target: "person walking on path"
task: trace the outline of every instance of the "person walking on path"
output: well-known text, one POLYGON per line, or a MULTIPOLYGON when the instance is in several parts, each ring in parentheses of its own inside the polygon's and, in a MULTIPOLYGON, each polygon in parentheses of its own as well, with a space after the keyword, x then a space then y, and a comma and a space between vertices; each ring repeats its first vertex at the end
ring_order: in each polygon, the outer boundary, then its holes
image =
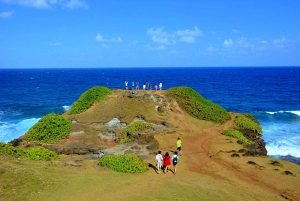
POLYGON ((162 82, 160 82, 159 85, 159 90, 162 90, 162 82))
POLYGON ((162 164, 163 158, 161 154, 161 151, 158 151, 158 153, 155 158, 155 160, 157 164, 157 173, 160 174, 160 171, 162 167, 162 164))
POLYGON ((177 143, 177 151, 180 152, 181 157, 182 155, 182 150, 181 152, 182 148, 182 146, 181 148, 182 144, 181 140, 178 136, 177 143))
POLYGON ((164 173, 167 173, 169 171, 171 162, 171 158, 168 152, 166 152, 166 154, 164 156, 164 164, 165 168, 164 169, 164 173))
POLYGON ((171 159, 172 159, 173 166, 174 170, 174 174, 176 174, 177 168, 179 157, 177 154, 177 151, 175 151, 174 154, 171 159))

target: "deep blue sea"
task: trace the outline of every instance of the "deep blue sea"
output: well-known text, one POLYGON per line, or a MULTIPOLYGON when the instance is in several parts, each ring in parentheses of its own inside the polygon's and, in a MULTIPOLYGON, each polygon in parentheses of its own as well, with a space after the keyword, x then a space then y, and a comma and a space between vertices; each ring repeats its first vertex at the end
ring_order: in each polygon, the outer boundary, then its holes
POLYGON ((60 113, 70 108, 82 93, 94 86, 105 86, 112 89, 125 89, 124 81, 128 79, 130 87, 132 81, 139 81, 140 85, 148 81, 153 84, 163 83, 163 89, 168 89, 177 86, 188 86, 193 88, 205 98, 216 103, 230 111, 241 113, 250 113, 259 120, 263 129, 263 138, 267 144, 268 156, 277 157, 300 164, 300 67, 238 67, 198 68, 179 68, 109 68, 55 69, 0 69, 0 141, 8 142, 22 135, 42 117, 51 112, 60 113))

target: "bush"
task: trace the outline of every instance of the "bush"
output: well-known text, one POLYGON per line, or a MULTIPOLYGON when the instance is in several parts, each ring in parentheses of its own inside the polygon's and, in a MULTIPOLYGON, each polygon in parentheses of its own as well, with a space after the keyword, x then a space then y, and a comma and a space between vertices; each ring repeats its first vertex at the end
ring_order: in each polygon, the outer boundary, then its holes
POLYGON ((47 143, 58 142, 59 140, 67 138, 69 135, 71 127, 71 121, 64 117, 65 116, 54 114, 55 113, 50 113, 42 118, 32 127, 31 127, 27 133, 26 138, 27 141, 33 141, 41 143, 47 143))
POLYGON ((189 87, 176 87, 168 90, 167 93, 168 96, 175 98, 181 108, 183 109, 189 114, 199 119, 204 120, 211 121, 217 123, 224 123, 226 120, 231 118, 230 114, 223 108, 212 102, 207 100, 204 98, 197 92, 193 89, 189 87))
POLYGON ((21 157, 25 156, 25 152, 21 149, 13 146, 12 144, 8 143, 0 142, 0 155, 9 155, 13 157, 21 157))
POLYGON ((79 114, 85 112, 95 101, 99 103, 99 102, 103 101, 104 97, 107 95, 112 94, 111 90, 105 87, 96 86, 88 90, 82 94, 79 98, 72 106, 70 110, 69 114, 79 114))
POLYGON ((144 163, 143 163, 142 159, 137 156, 133 154, 125 154, 123 155, 113 155, 105 156, 100 159, 98 163, 101 166, 106 166, 111 169, 118 172, 131 173, 138 173, 145 172, 147 169, 147 165, 144 163))
POLYGON ((45 160, 49 158, 53 159, 57 159, 58 158, 58 154, 55 152, 49 150, 43 147, 39 146, 31 148, 30 148, 27 150, 25 152, 26 157, 31 159, 34 160, 45 160))
POLYGON ((248 129, 256 132, 257 134, 262 135, 262 130, 261 126, 252 120, 246 117, 240 116, 242 117, 238 117, 235 121, 235 122, 240 128, 244 129, 248 129))
POLYGON ((34 160, 45 160, 49 158, 52 159, 56 159, 58 158, 58 154, 43 147, 39 146, 27 149, 21 149, 17 147, 14 147, 12 144, 8 143, 2 143, 1 141, 0 146, 0 155, 9 155, 13 157, 19 157, 28 158, 34 160))
POLYGON ((228 129, 224 131, 223 130, 222 134, 228 136, 236 138, 247 144, 251 145, 255 143, 256 142, 254 142, 250 140, 245 137, 244 136, 240 131, 233 129, 228 129))
POLYGON ((135 121, 128 125, 120 134, 121 137, 125 138, 127 133, 130 132, 134 133, 135 132, 141 131, 152 128, 154 126, 150 123, 149 123, 142 121, 139 120, 135 121))
POLYGON ((133 141, 133 139, 131 139, 127 137, 123 139, 118 143, 121 144, 127 143, 133 141))

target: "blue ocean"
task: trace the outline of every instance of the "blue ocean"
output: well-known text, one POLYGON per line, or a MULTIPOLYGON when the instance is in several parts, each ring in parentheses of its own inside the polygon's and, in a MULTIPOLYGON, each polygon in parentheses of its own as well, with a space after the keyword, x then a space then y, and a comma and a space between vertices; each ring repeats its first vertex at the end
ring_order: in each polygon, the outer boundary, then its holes
POLYGON ((8 142, 22 135, 42 117, 51 112, 60 113, 69 109, 82 93, 94 86, 103 86, 113 89, 125 89, 124 81, 128 79, 130 88, 132 82, 139 81, 140 85, 148 81, 154 85, 162 81, 164 90, 177 86, 188 86, 193 88, 205 98, 218 104, 229 111, 241 113, 250 113, 259 120, 263 130, 263 137, 265 141, 269 156, 286 160, 300 164, 300 67, 224 67, 208 68, 175 67, 171 68, 101 68, 61 69, 0 69, 0 141, 8 142))

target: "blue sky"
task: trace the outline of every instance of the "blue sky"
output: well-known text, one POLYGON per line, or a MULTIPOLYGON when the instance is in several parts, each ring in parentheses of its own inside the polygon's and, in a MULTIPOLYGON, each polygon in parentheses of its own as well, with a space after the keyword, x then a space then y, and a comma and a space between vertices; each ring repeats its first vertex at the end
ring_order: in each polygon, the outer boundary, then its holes
POLYGON ((232 0, 223 1, 219 0, 153 0, 149 1, 133 0, 15 0, 0 0, 0 68, 36 68, 113 67, 180 67, 189 66, 193 67, 226 66, 300 66, 300 0, 244 0, 240 1, 232 0))

